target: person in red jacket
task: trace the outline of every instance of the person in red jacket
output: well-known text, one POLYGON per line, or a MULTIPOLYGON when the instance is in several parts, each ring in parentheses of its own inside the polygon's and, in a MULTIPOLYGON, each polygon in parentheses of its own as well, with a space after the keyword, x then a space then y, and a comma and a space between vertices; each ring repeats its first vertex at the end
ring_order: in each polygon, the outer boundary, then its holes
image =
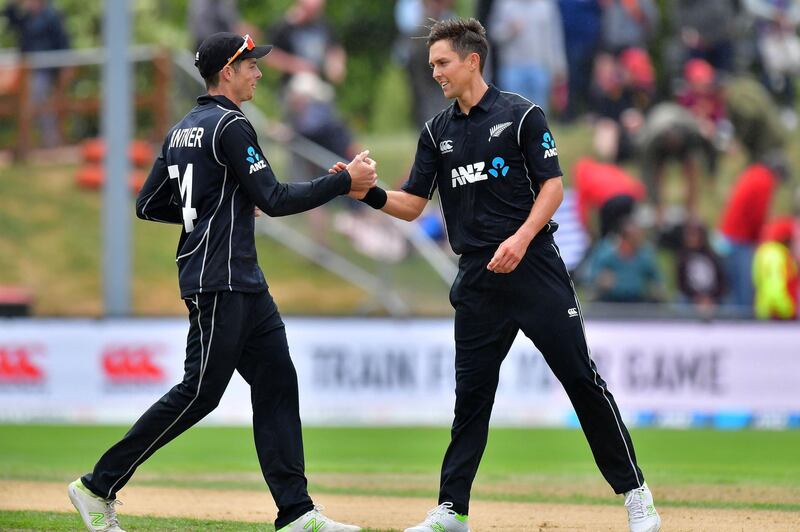
POLYGON ((646 192, 643 184, 616 165, 601 163, 587 157, 583 157, 576 163, 573 171, 578 213, 582 224, 591 232, 591 219, 593 212, 598 211, 600 239, 617 230, 620 222, 631 215, 636 204, 644 199, 646 192))
POLYGON ((723 212, 719 226, 720 250, 724 261, 730 289, 728 302, 733 305, 750 309, 753 305, 754 292, 751 272, 753 256, 767 218, 771 202, 777 186, 788 177, 788 168, 782 154, 773 154, 746 168, 735 183, 723 212))

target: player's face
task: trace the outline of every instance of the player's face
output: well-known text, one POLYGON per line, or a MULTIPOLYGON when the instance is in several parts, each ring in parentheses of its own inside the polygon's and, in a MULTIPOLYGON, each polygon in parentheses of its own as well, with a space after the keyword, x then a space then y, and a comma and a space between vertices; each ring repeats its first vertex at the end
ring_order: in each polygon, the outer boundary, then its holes
POLYGON ((439 40, 431 45, 429 51, 429 62, 433 72, 433 77, 442 88, 445 98, 459 98, 468 85, 475 71, 474 58, 472 53, 463 59, 452 48, 450 40, 439 40))
POLYGON ((234 71, 232 82, 236 93, 240 101, 250 101, 253 97, 258 80, 263 76, 259 68, 257 59, 249 58, 241 61, 239 65, 238 72, 234 71))

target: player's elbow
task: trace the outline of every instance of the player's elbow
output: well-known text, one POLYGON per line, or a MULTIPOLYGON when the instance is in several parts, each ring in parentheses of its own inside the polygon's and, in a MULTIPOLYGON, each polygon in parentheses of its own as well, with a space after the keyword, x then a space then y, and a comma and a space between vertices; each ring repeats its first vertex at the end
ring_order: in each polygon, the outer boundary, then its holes
POLYGON ((399 218, 410 222, 419 218, 424 210, 427 203, 427 199, 410 195, 406 195, 397 214, 399 218))
POLYGON ((263 205, 256 205, 264 214, 270 217, 280 217, 289 215, 294 213, 289 210, 281 208, 281 206, 267 203, 263 205))
POLYGON ((149 219, 145 213, 145 208, 146 202, 142 201, 142 199, 138 197, 136 204, 135 212, 136 210, 136 216, 140 219, 145 220, 149 219))
POLYGON ((415 220, 420 216, 421 212, 411 211, 403 211, 405 212, 399 213, 399 218, 405 221, 411 222, 415 220))

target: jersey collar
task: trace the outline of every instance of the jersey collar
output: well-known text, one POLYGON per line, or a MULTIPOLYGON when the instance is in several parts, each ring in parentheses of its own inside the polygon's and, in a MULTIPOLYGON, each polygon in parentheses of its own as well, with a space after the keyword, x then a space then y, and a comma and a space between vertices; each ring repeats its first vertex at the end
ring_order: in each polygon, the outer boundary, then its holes
MULTIPOLYGON (((470 111, 470 116, 476 109, 485 113, 488 112, 496 100, 499 94, 499 90, 493 85, 489 83, 488 89, 480 100, 470 111)), ((452 111, 452 116, 456 118, 465 118, 469 116, 462 112, 456 100, 454 100, 451 107, 452 111)))
POLYGON ((215 103, 227 109, 241 112, 238 106, 226 97, 222 95, 210 95, 206 94, 197 98, 198 105, 204 105, 212 103, 215 103))

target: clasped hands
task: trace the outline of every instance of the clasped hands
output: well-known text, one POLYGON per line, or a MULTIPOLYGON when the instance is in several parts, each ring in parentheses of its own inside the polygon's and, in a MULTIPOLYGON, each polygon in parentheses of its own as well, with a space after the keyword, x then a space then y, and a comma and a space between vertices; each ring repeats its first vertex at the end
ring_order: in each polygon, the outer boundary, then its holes
POLYGON ((375 160, 368 158, 369 150, 364 150, 355 156, 351 162, 347 164, 342 162, 338 162, 329 169, 329 173, 336 173, 346 169, 349 173, 351 177, 351 187, 348 196, 358 200, 362 199, 371 188, 377 186, 377 174, 376 170, 377 164, 375 160))

